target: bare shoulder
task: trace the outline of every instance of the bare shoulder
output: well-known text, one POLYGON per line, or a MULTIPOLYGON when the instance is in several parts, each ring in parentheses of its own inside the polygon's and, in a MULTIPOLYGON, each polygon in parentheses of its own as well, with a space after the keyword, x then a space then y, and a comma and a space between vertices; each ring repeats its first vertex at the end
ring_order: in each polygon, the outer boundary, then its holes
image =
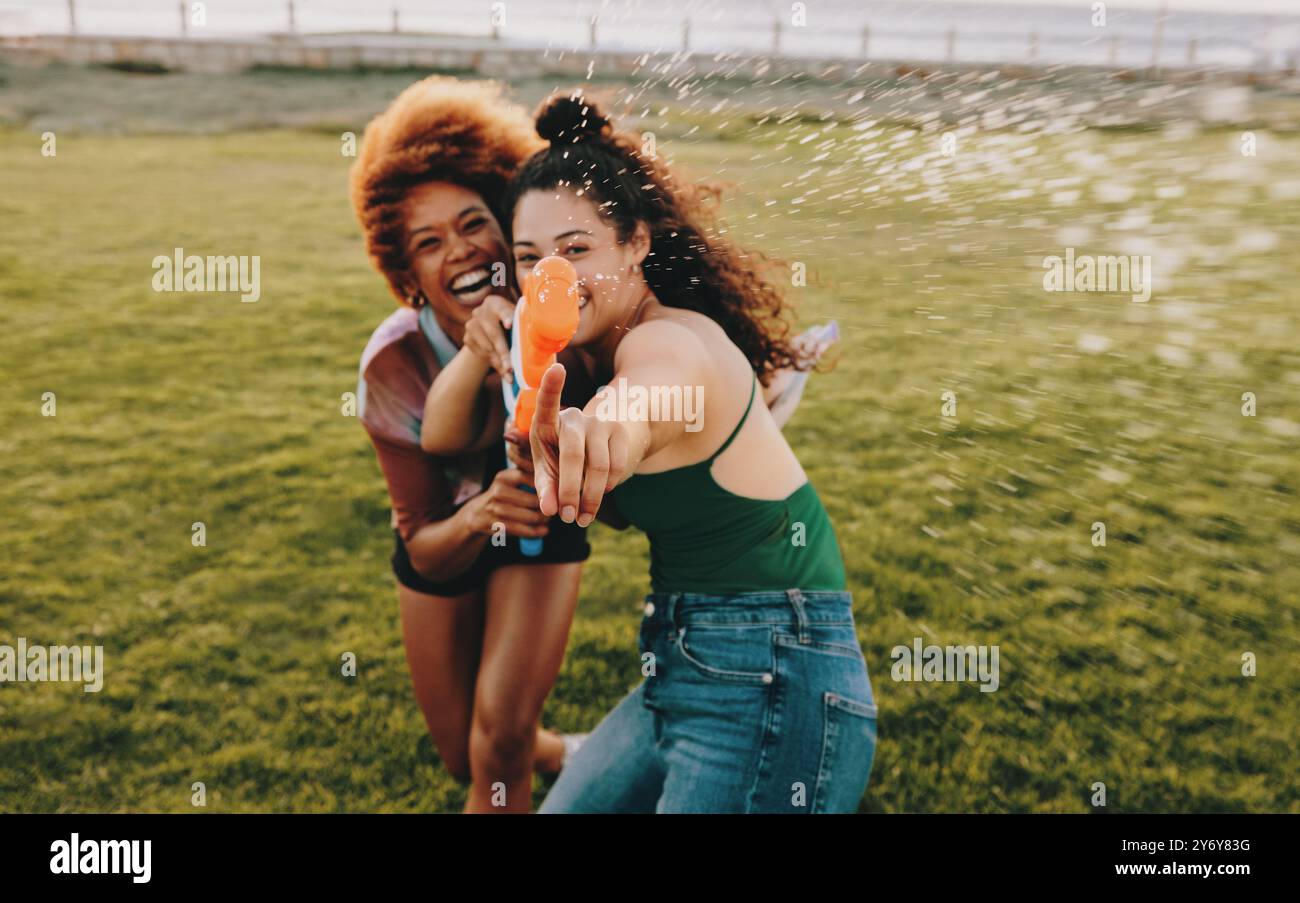
POLYGON ((409 308, 398 308, 383 320, 373 331, 362 352, 359 368, 360 374, 364 377, 376 357, 390 358, 401 355, 403 342, 418 334, 419 330, 417 312, 409 308))
POLYGON ((695 311, 665 307, 657 316, 647 319, 632 330, 620 345, 618 353, 621 357, 625 350, 637 359, 647 356, 674 359, 682 363, 693 362, 704 365, 738 351, 720 326, 708 316, 695 311))
POLYGON ((752 371, 746 356, 732 340, 723 327, 710 317, 700 312, 674 308, 664 308, 664 314, 637 327, 623 344, 647 327, 656 326, 660 330, 645 335, 648 343, 653 342, 651 352, 663 355, 665 346, 676 346, 681 354, 688 354, 700 365, 696 375, 712 374, 724 384, 752 377, 752 371))
POLYGON ((616 353, 616 369, 657 360, 670 361, 678 365, 703 364, 708 360, 708 349, 700 334, 698 325, 675 316, 649 319, 633 328, 620 344, 616 353))

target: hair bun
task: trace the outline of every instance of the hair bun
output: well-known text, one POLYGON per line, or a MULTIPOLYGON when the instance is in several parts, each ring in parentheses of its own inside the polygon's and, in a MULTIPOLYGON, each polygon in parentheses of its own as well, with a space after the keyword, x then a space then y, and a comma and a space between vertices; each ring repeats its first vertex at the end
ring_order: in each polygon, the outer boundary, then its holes
POLYGON ((554 144, 568 144, 598 138, 610 128, 610 121, 593 102, 581 96, 560 95, 552 97, 543 103, 536 117, 536 131, 542 138, 554 144))

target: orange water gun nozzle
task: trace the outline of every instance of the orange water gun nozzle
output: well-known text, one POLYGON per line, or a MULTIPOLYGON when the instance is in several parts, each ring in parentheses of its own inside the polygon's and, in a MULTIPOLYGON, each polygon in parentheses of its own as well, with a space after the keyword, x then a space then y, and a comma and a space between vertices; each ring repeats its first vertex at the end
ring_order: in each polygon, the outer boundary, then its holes
POLYGON ((526 435, 529 431, 536 405, 537 388, 544 373, 556 359, 556 354, 567 346, 576 332, 579 320, 579 296, 576 271, 568 261, 556 256, 548 256, 538 262, 524 280, 524 305, 519 320, 521 372, 518 376, 521 386, 515 413, 515 426, 526 435))

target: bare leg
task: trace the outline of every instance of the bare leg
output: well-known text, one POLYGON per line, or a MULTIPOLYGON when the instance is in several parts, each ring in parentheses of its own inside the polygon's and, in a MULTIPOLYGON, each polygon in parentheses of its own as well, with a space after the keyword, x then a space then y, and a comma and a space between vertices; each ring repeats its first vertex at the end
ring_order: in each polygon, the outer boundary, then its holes
MULTIPOLYGON (((483 607, 481 590, 456 597, 435 596, 417 592, 399 584, 399 604, 405 650, 416 699, 439 756, 454 778, 467 784, 470 779, 468 749, 474 687, 482 641, 483 607)), ((534 767, 538 773, 551 774, 560 771, 565 750, 558 734, 538 727, 534 767)))
POLYGON ((470 765, 473 779, 465 812, 529 812, 531 808, 532 773, 541 709, 562 664, 572 618, 576 607, 582 563, 513 565, 493 570, 486 587, 485 622, 470 734, 470 765))
POLYGON ((458 781, 470 780, 469 738, 474 692, 484 625, 483 590, 477 590, 458 596, 438 596, 421 593, 399 584, 398 594, 404 646, 416 698, 435 746, 445 766, 458 781))

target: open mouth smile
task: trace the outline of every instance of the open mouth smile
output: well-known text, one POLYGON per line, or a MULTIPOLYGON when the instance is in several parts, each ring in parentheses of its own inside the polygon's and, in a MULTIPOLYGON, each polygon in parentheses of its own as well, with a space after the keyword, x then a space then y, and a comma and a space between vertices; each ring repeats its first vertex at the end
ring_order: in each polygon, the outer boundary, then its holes
POLYGON ((487 266, 481 265, 469 270, 465 271, 451 279, 447 286, 451 294, 462 300, 467 300, 489 286, 491 279, 491 274, 487 266))

